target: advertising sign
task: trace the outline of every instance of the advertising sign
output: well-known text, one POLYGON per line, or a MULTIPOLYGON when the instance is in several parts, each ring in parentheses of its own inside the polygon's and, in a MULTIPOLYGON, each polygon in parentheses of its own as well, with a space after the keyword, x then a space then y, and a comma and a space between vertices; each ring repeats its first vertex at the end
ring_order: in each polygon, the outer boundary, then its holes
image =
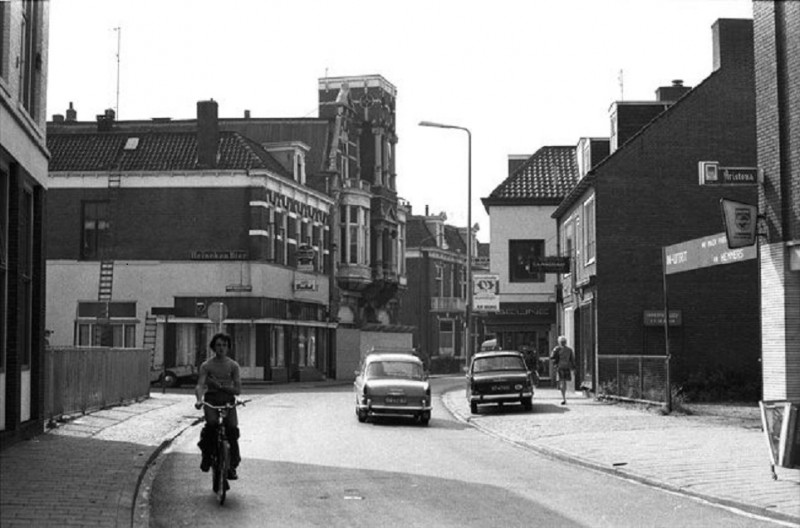
POLYGON ((734 249, 742 247, 752 246, 756 240, 757 214, 757 206, 722 198, 720 202, 729 248, 734 249))
POLYGON ((664 266, 666 275, 707 267, 740 262, 756 258, 756 250, 755 246, 733 249, 729 247, 725 233, 720 233, 713 235, 707 236, 673 245, 664 248, 664 266))
POLYGON ((499 275, 495 274, 482 274, 473 274, 473 282, 474 286, 473 293, 473 307, 474 311, 483 312, 495 312, 499 311, 499 275))

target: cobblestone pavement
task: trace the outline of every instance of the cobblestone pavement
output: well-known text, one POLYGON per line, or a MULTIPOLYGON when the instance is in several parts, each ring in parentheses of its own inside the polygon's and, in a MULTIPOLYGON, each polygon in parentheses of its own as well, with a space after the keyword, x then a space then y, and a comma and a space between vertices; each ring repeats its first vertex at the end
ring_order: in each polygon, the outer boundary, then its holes
POLYGON ((70 420, 31 440, 19 442, 0 452, 0 526, 7 528, 20 526, 49 527, 75 526, 130 527, 138 485, 148 465, 160 451, 163 445, 175 437, 179 432, 197 421, 200 413, 193 408, 194 396, 151 393, 151 397, 140 402, 99 411, 70 420))
POLYGON ((471 414, 462 390, 444 394, 442 401, 456 417, 487 433, 543 454, 716 503, 800 526, 800 470, 776 467, 777 480, 772 479, 766 438, 761 429, 757 407, 737 413, 695 407, 697 414, 683 415, 676 413, 666 416, 642 407, 601 402, 579 394, 568 396, 568 404, 562 407, 560 394, 556 389, 542 388, 536 390, 533 412, 523 412, 520 406, 508 406, 501 410, 492 406, 480 407, 478 416, 471 414))

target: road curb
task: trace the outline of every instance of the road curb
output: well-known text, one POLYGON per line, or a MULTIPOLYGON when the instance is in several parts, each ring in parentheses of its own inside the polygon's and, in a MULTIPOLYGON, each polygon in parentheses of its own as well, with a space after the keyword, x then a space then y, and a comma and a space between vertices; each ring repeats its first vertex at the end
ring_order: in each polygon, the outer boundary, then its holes
POLYGON ((130 526, 133 528, 147 528, 149 525, 149 499, 142 485, 148 477, 148 474, 155 468, 158 457, 182 434, 187 430, 203 422, 203 417, 199 417, 188 423, 184 424, 177 427, 168 433, 165 438, 150 454, 148 458, 141 468, 133 492, 133 497, 130 515, 130 526))
POLYGON ((580 457, 564 451, 516 440, 489 428, 478 422, 474 422, 452 408, 447 403, 446 395, 459 389, 442 393, 439 397, 443 405, 455 419, 478 430, 522 449, 529 450, 546 457, 636 482, 724 507, 782 522, 788 522, 800 527, 800 518, 749 504, 691 491, 660 481, 618 468, 608 466, 589 460, 580 457))

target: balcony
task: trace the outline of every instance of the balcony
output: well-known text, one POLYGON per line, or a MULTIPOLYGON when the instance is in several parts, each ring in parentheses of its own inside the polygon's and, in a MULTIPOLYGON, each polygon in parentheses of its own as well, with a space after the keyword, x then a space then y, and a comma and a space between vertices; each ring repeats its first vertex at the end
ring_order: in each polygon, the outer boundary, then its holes
POLYGON ((454 297, 431 297, 431 312, 455 312, 466 313, 466 301, 464 298, 454 297))

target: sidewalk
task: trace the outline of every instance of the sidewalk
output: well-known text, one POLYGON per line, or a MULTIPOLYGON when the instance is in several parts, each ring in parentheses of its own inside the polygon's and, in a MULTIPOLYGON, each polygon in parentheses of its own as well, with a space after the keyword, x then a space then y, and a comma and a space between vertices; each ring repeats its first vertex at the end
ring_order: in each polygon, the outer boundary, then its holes
MULTIPOLYGON (((481 407, 478 415, 471 415, 463 390, 444 394, 442 401, 452 414, 482 431, 542 454, 751 513, 800 525, 800 470, 775 467, 779 480, 772 480, 767 444, 755 409, 748 416, 732 419, 724 414, 678 415, 663 416, 640 407, 600 402, 577 393, 568 396, 568 405, 560 406, 561 394, 553 388, 537 388, 531 414, 508 406, 502 413, 495 406, 481 407)), ((703 407, 701 412, 710 413, 714 410, 703 407)))
POLYGON ((17 443, 0 452, 0 526, 7 528, 21 526, 50 527, 76 526, 131 527, 138 486, 148 466, 166 445, 182 431, 201 418, 193 406, 194 395, 163 394, 153 391, 150 398, 140 402, 99 411, 69 421, 31 440, 17 443))
MULTIPOLYGON (((489 407, 477 415, 471 415, 462 390, 450 391, 440 399, 455 417, 485 432, 542 454, 698 498, 800 526, 800 470, 777 468, 778 481, 772 480, 766 442, 757 420, 751 417, 732 421, 722 416, 663 416, 631 406, 607 404, 573 394, 566 406, 560 406, 560 394, 554 389, 541 388, 536 391, 533 412, 527 413, 508 407, 504 413, 489 407)), ((193 395, 162 394, 154 389, 149 400, 101 411, 72 420, 32 440, 20 442, 0 452, 0 527, 33 526, 129 526, 142 524, 138 513, 145 504, 135 504, 140 483, 148 467, 167 444, 199 419, 193 395)))

